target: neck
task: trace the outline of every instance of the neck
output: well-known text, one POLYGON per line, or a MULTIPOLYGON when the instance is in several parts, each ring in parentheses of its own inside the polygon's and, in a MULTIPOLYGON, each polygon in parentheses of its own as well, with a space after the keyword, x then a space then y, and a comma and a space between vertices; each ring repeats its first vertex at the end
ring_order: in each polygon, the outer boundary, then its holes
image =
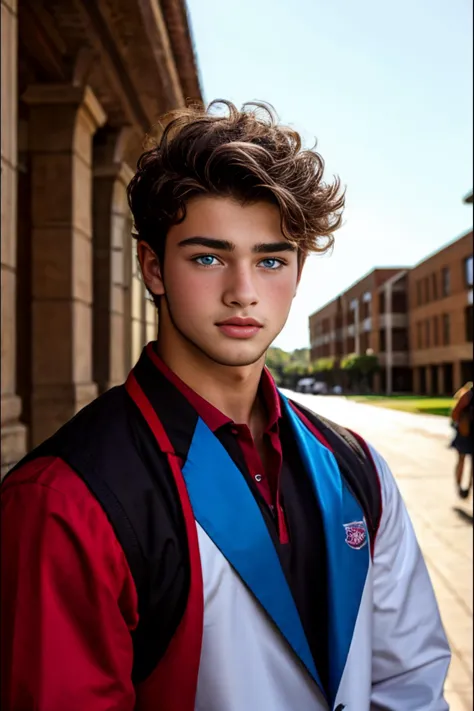
POLYGON ((260 420, 262 414, 263 406, 257 397, 258 388, 265 360, 265 356, 255 363, 247 366, 240 366, 236 367, 221 365, 213 361, 198 349, 187 343, 183 344, 180 340, 173 339, 171 343, 159 333, 157 342, 159 355, 167 366, 188 386, 235 422, 241 424, 246 424, 254 430, 256 420, 260 420))

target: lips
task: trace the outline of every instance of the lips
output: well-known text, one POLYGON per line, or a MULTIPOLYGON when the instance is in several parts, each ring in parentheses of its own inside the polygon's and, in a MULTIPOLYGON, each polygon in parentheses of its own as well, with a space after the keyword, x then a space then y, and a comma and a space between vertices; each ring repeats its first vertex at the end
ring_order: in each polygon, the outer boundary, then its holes
POLYGON ((248 318, 239 318, 235 317, 216 324, 223 335, 230 338, 245 339, 249 339, 255 336, 263 326, 259 322, 254 319, 248 318))
POLYGON ((259 322, 254 319, 250 318, 241 318, 235 317, 222 322, 221 322, 216 325, 220 326, 230 325, 232 326, 245 327, 251 326, 259 328, 263 327, 259 322))

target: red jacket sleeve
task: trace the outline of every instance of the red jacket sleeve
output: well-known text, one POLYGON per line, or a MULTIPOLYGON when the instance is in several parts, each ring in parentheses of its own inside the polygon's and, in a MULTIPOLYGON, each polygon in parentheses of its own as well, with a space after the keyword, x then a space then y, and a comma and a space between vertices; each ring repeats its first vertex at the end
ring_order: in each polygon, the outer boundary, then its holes
POLYGON ((42 458, 29 463, 7 478, 2 488, 1 593, 1 650, 2 708, 6 711, 112 711, 130 711, 134 708, 135 696, 131 675, 133 656, 131 632, 138 622, 136 590, 123 552, 103 510, 81 479, 59 458, 42 458))

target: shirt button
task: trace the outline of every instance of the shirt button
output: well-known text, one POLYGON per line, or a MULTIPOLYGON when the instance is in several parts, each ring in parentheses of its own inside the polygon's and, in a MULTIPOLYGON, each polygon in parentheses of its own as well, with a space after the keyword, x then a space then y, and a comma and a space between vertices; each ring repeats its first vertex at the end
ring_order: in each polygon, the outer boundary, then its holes
POLYGON ((256 475, 254 476, 256 477, 254 477, 257 482, 260 482, 262 479, 263 478, 262 475, 258 474, 256 475))

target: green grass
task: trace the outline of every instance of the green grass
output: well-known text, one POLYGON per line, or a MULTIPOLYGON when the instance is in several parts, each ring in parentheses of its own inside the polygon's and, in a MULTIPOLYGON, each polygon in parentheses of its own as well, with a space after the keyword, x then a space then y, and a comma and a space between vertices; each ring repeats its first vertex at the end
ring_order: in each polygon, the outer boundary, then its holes
POLYGON ((346 398, 354 401, 397 410, 419 414, 430 414, 442 416, 450 416, 453 407, 455 402, 452 398, 446 397, 425 397, 414 395, 395 395, 391 397, 380 395, 369 395, 365 396, 348 396, 346 398))

